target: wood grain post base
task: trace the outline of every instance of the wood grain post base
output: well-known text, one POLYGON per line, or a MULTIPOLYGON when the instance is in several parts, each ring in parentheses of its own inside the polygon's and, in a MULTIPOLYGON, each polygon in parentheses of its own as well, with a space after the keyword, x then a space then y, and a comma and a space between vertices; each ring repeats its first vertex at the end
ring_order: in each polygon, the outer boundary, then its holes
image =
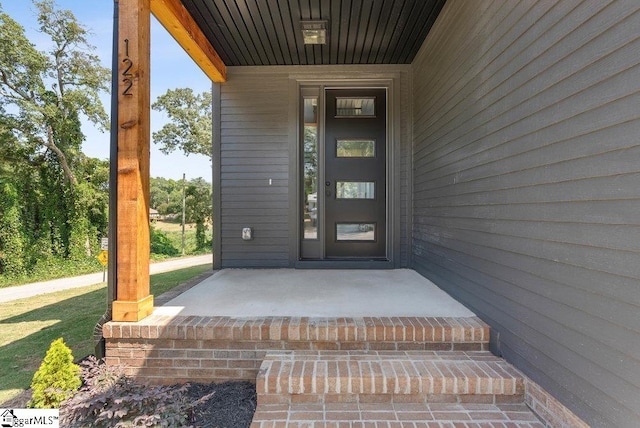
POLYGON ((149 295, 137 301, 113 301, 112 316, 113 321, 134 322, 139 321, 148 316, 153 312, 154 304, 153 295, 149 295))

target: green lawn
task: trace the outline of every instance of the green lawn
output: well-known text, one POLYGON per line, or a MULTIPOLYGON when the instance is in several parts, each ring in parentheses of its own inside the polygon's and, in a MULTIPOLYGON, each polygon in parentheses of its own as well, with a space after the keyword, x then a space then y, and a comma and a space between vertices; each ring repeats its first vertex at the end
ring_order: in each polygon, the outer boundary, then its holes
MULTIPOLYGON (((63 337, 65 342, 72 350, 75 358, 79 359, 94 352, 93 333, 95 325, 106 309, 106 283, 93 285, 0 304, 0 403, 12 398, 29 387, 33 375, 39 366, 51 342, 59 337, 63 337)), ((206 271, 211 270, 211 265, 202 265, 150 276, 151 293, 157 296, 190 279, 206 271)))

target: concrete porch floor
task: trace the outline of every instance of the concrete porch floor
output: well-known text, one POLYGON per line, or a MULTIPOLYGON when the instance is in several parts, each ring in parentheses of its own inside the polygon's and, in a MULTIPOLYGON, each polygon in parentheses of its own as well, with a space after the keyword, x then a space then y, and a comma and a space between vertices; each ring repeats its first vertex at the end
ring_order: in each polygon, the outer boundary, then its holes
POLYGON ((152 315, 136 323, 110 322, 103 327, 108 364, 126 364, 130 375, 150 384, 197 382, 251 381, 257 384, 259 404, 251 428, 297 426, 391 426, 404 427, 452 425, 502 427, 542 427, 528 408, 564 422, 547 426, 582 426, 544 391, 489 351, 490 328, 470 311, 428 280, 411 270, 267 270, 230 269, 217 272, 171 300, 169 294, 158 300, 168 302, 155 308, 152 315))
POLYGON ((224 316, 236 318, 255 317, 474 317, 473 313, 431 282, 412 270, 407 269, 389 270, 305 270, 283 269, 226 269, 216 273, 154 311, 158 315, 181 316, 224 316))

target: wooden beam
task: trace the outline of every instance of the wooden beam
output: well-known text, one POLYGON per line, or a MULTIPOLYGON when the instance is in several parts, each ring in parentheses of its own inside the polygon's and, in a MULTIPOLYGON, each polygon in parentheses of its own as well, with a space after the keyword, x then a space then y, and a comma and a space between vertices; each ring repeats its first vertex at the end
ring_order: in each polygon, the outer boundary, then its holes
POLYGON ((118 127, 117 131, 118 145, 117 168, 117 274, 116 299, 113 303, 112 315, 113 321, 138 321, 151 313, 153 309, 153 298, 150 294, 149 273, 149 199, 150 81, 150 0, 119 0, 118 47, 118 127))
POLYGON ((226 82, 226 66, 199 27, 195 22, 180 0, 151 0, 151 11, 158 20, 213 82, 226 82))

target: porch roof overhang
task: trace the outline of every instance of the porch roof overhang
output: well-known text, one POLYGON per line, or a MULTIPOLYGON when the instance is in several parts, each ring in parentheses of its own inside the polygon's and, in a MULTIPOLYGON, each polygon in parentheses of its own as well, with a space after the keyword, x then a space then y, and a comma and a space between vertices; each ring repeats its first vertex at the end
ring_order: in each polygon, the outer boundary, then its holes
POLYGON ((311 65, 357 64, 406 64, 412 61, 436 19, 446 0, 345 0, 341 2, 325 0, 151 0, 151 12, 214 82, 226 81, 226 66, 311 65), (305 45, 302 30, 303 21, 325 21, 327 28, 327 44, 305 45))
POLYGON ((226 81, 226 66, 211 43, 204 34, 180 0, 151 0, 150 5, 151 12, 156 18, 195 62, 213 82, 222 82, 226 81))

